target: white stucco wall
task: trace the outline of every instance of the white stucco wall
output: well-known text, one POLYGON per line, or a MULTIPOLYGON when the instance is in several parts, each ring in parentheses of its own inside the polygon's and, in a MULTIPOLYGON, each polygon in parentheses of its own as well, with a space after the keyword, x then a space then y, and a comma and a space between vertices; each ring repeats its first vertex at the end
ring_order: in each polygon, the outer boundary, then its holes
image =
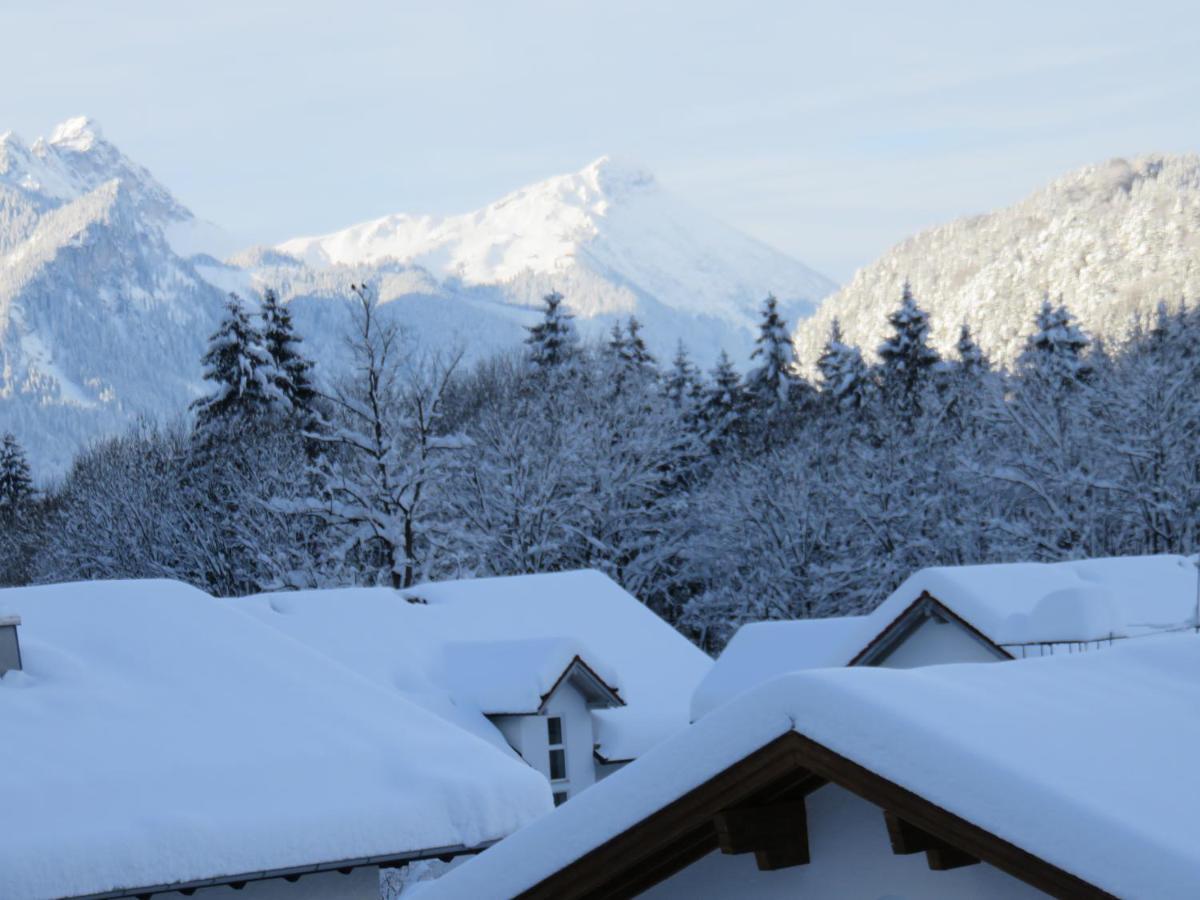
POLYGON ((552 783, 553 791, 565 791, 570 797, 594 783, 597 779, 594 751, 595 742, 592 715, 585 699, 578 689, 568 682, 563 682, 546 701, 543 713, 517 716, 496 716, 492 720, 510 744, 528 764, 549 780, 550 774, 547 718, 557 716, 562 719, 566 754, 567 780, 552 783))
POLYGON ((836 786, 827 785, 807 799, 811 863, 766 873, 757 870, 753 854, 726 855, 716 851, 642 895, 646 900, 705 900, 709 898, 744 898, 748 900, 796 900, 800 898, 852 898, 856 900, 1020 900, 1046 895, 984 863, 944 872, 930 871, 924 854, 896 856, 891 851, 882 813, 877 807, 836 786))
POLYGON ((379 868, 372 866, 362 866, 345 875, 334 871, 303 876, 295 882, 289 882, 282 878, 248 882, 242 890, 234 891, 227 885, 198 889, 193 896, 197 898, 211 898, 215 900, 293 900, 379 900, 379 868))
POLYGON ((906 668, 952 663, 979 662, 993 662, 1001 659, 995 652, 970 635, 961 625, 953 621, 942 622, 928 617, 890 653, 876 664, 883 667, 906 668))
MULTIPOLYGON (((596 782, 593 723, 590 709, 581 693, 570 684, 561 684, 545 703, 545 717, 557 716, 562 717, 566 752, 567 781, 551 783, 555 791, 566 791, 570 797, 596 782)), ((549 773, 548 755, 545 762, 547 778, 549 773)))

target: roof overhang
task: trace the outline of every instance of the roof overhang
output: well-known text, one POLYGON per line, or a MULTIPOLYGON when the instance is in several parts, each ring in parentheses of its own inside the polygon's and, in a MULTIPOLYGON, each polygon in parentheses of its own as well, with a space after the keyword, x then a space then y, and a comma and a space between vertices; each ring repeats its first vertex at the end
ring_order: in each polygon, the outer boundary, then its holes
POLYGON ((21 617, 14 615, 0 615, 0 627, 9 626, 19 626, 21 623, 21 617))
POLYGON ((247 883, 281 878, 293 882, 304 876, 335 871, 346 874, 361 867, 397 868, 418 860, 435 859, 446 861, 457 856, 478 854, 497 841, 487 841, 471 847, 458 845, 348 859, 300 866, 288 867, 164 884, 128 888, 71 896, 65 900, 115 900, 119 898, 148 898, 158 894, 178 892, 188 896, 200 888, 228 886, 240 891, 247 883))
POLYGON ((993 641, 972 623, 956 613, 927 591, 923 591, 916 599, 879 632, 846 665, 879 665, 893 652, 918 628, 929 619, 956 624, 967 635, 1001 660, 1015 658, 1008 651, 993 641))
POLYGON ((806 795, 826 784, 836 784, 882 809, 895 854, 925 852, 930 869, 941 870, 983 861, 1055 897, 1110 898, 1109 894, 1081 878, 935 804, 795 731, 773 740, 699 786, 555 872, 518 896, 531 900, 572 900, 629 897, 651 888, 711 852, 754 853, 760 869, 776 869, 808 863, 806 795))

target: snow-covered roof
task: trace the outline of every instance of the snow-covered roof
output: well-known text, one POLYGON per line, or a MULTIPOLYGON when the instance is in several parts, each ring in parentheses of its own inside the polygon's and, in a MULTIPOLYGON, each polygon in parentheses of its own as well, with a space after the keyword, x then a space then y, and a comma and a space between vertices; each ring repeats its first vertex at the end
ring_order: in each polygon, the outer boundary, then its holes
POLYGON ((170 581, 115 581, 0 590, 0 606, 21 609, 24 669, 0 676, 0 891, 5 900, 31 900, 162 885, 338 861, 476 845, 503 837, 551 808, 548 786, 535 772, 429 712, 196 589, 170 581))
MULTIPOLYGON (((269 624, 440 715, 503 747, 504 739, 483 715, 492 701, 480 693, 488 688, 466 670, 447 671, 447 646, 460 643, 493 642, 495 656, 509 651, 499 644, 516 640, 545 649, 544 641, 557 642, 559 658, 564 658, 568 645, 620 695, 626 706, 593 711, 600 754, 611 760, 634 758, 687 723, 691 693, 713 661, 608 577, 594 570, 429 583, 398 593, 389 589, 341 589, 267 594, 230 601, 269 624)), ((536 662, 522 662, 523 675, 497 687, 526 696, 541 687, 558 660, 548 652, 536 662)))
POLYGON ((609 841, 791 730, 1021 849, 1116 896, 1191 898, 1200 882, 1200 824, 1189 801, 1200 794, 1200 715, 1200 637, 1173 635, 1131 641, 1108 652, 1031 659, 998 666, 966 664, 902 670, 869 667, 829 669, 784 675, 741 696, 546 816, 428 886, 422 898, 517 895, 609 841))
POLYGON ((594 697, 606 706, 621 706, 616 676, 599 663, 586 658, 586 651, 574 640, 563 638, 449 642, 443 648, 443 679, 457 703, 467 702, 489 715, 537 713, 556 686, 578 666, 593 675, 588 694, 603 693, 604 698, 594 697))
POLYGON ((4 615, 0 614, 0 627, 7 626, 18 626, 22 623, 20 617, 15 615, 4 615))
POLYGON ((723 650, 716 663, 700 683, 693 695, 690 708, 693 721, 744 692, 776 676, 794 671, 844 665, 865 645, 872 622, 866 615, 817 619, 755 622, 742 626, 723 650))
POLYGON ((926 568, 912 575, 870 615, 875 622, 890 623, 923 593, 928 593, 999 646, 1045 642, 1084 642, 1137 636, 1195 624, 1198 571, 1193 559, 1172 555, 1104 558, 1054 563, 1020 563, 926 568))
POLYGON ((1095 559, 1055 563, 1021 563, 925 568, 913 574, 869 615, 752 623, 740 628, 693 696, 691 711, 693 720, 771 677, 792 671, 849 665, 926 593, 991 642, 1020 657, 1019 644, 1090 642, 1139 636, 1189 627, 1195 623, 1198 573, 1192 558, 1162 555, 1095 559))

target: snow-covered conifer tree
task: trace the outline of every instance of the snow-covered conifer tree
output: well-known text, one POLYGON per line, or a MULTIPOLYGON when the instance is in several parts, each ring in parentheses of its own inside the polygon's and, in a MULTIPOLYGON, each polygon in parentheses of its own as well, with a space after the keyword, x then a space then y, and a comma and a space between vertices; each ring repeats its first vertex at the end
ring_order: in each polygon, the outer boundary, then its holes
POLYGON ((277 387, 294 411, 302 412, 310 409, 315 396, 311 373, 312 363, 300 351, 301 338, 295 332, 290 312, 280 300, 273 289, 268 288, 264 293, 261 313, 263 324, 262 332, 263 340, 273 366, 273 376, 277 387))
POLYGON ((838 319, 833 320, 829 338, 816 364, 820 375, 820 389, 823 395, 834 402, 837 407, 848 410, 860 410, 865 403, 870 386, 870 374, 858 347, 845 344, 838 319))
POLYGON ((1048 296, 1045 296, 1035 319, 1035 332, 1028 338, 1025 348, 1018 361, 1020 368, 1029 373, 1065 386, 1084 381, 1091 375, 1093 367, 1087 357, 1089 339, 1076 324, 1074 318, 1063 304, 1052 305, 1048 296))
POLYGON ((964 372, 972 374, 990 371, 990 362, 974 338, 968 325, 965 321, 960 328, 960 334, 955 346, 958 354, 958 361, 964 372))
POLYGON ((894 332, 878 348, 881 372, 881 381, 885 392, 894 402, 903 407, 920 410, 919 391, 924 378, 939 361, 938 353, 929 345, 929 322, 927 313, 918 306, 909 285, 906 281, 903 288, 900 306, 887 318, 894 332))
POLYGON ((636 317, 632 316, 628 319, 626 336, 622 350, 623 355, 629 366, 637 370, 644 372, 652 370, 656 367, 656 360, 649 350, 641 334, 641 324, 636 317))
POLYGON ((207 350, 202 358, 205 379, 215 385, 212 393, 193 402, 199 424, 204 426, 217 419, 226 419, 238 415, 255 415, 283 406, 287 402, 277 385, 278 377, 261 333, 253 324, 237 294, 230 294, 226 306, 226 313, 216 332, 210 337, 207 350))
POLYGON ((663 386, 666 397, 679 409, 696 406, 702 393, 702 384, 696 366, 692 363, 686 347, 680 339, 670 368, 667 372, 663 386))
POLYGON ((727 353, 723 349, 710 376, 710 381, 705 390, 701 415, 704 423, 705 439, 712 450, 718 450, 729 441, 743 435, 746 401, 741 380, 727 353))
POLYGON ((800 381, 796 371, 795 350, 785 321, 779 313, 777 299, 769 294, 762 305, 760 328, 750 359, 759 363, 747 373, 745 381, 746 395, 755 405, 777 411, 794 399, 793 393, 800 381))
POLYGON ((26 511, 34 496, 34 490, 30 467, 24 451, 12 433, 5 433, 0 440, 0 524, 7 523, 11 525, 26 511))
POLYGON ((529 346, 530 362, 536 370, 545 371, 560 366, 573 358, 578 348, 578 337, 573 324, 573 316, 562 309, 563 296, 555 291, 544 297, 543 321, 528 328, 529 333, 524 342, 529 346))

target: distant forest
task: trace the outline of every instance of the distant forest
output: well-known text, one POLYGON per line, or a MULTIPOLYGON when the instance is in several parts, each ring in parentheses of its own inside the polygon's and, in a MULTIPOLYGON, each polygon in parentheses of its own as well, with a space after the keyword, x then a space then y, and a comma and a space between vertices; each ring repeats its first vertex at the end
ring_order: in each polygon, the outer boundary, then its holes
POLYGON ((271 292, 253 314, 234 296, 203 360, 210 393, 176 424, 147 424, 82 451, 61 484, 36 492, 23 451, 10 435, 0 443, 0 584, 162 576, 186 581, 219 595, 350 584, 406 586, 422 580, 590 568, 603 570, 705 649, 716 652, 743 621, 866 612, 917 568, 931 565, 1195 551, 1200 517, 1200 312, 1161 308, 1118 348, 1090 341, 1063 306, 1043 301, 1023 352, 1010 371, 995 368, 964 325, 952 359, 930 348, 928 316, 905 285, 885 340, 869 362, 832 327, 812 384, 799 376, 788 324, 767 297, 751 368, 742 375, 724 355, 710 373, 697 372, 682 344, 671 361, 652 357, 633 318, 599 343, 583 345, 555 293, 521 349, 466 368, 456 354, 414 344, 403 330, 380 318, 372 290, 355 285, 352 369, 316 380, 286 308, 271 292))

